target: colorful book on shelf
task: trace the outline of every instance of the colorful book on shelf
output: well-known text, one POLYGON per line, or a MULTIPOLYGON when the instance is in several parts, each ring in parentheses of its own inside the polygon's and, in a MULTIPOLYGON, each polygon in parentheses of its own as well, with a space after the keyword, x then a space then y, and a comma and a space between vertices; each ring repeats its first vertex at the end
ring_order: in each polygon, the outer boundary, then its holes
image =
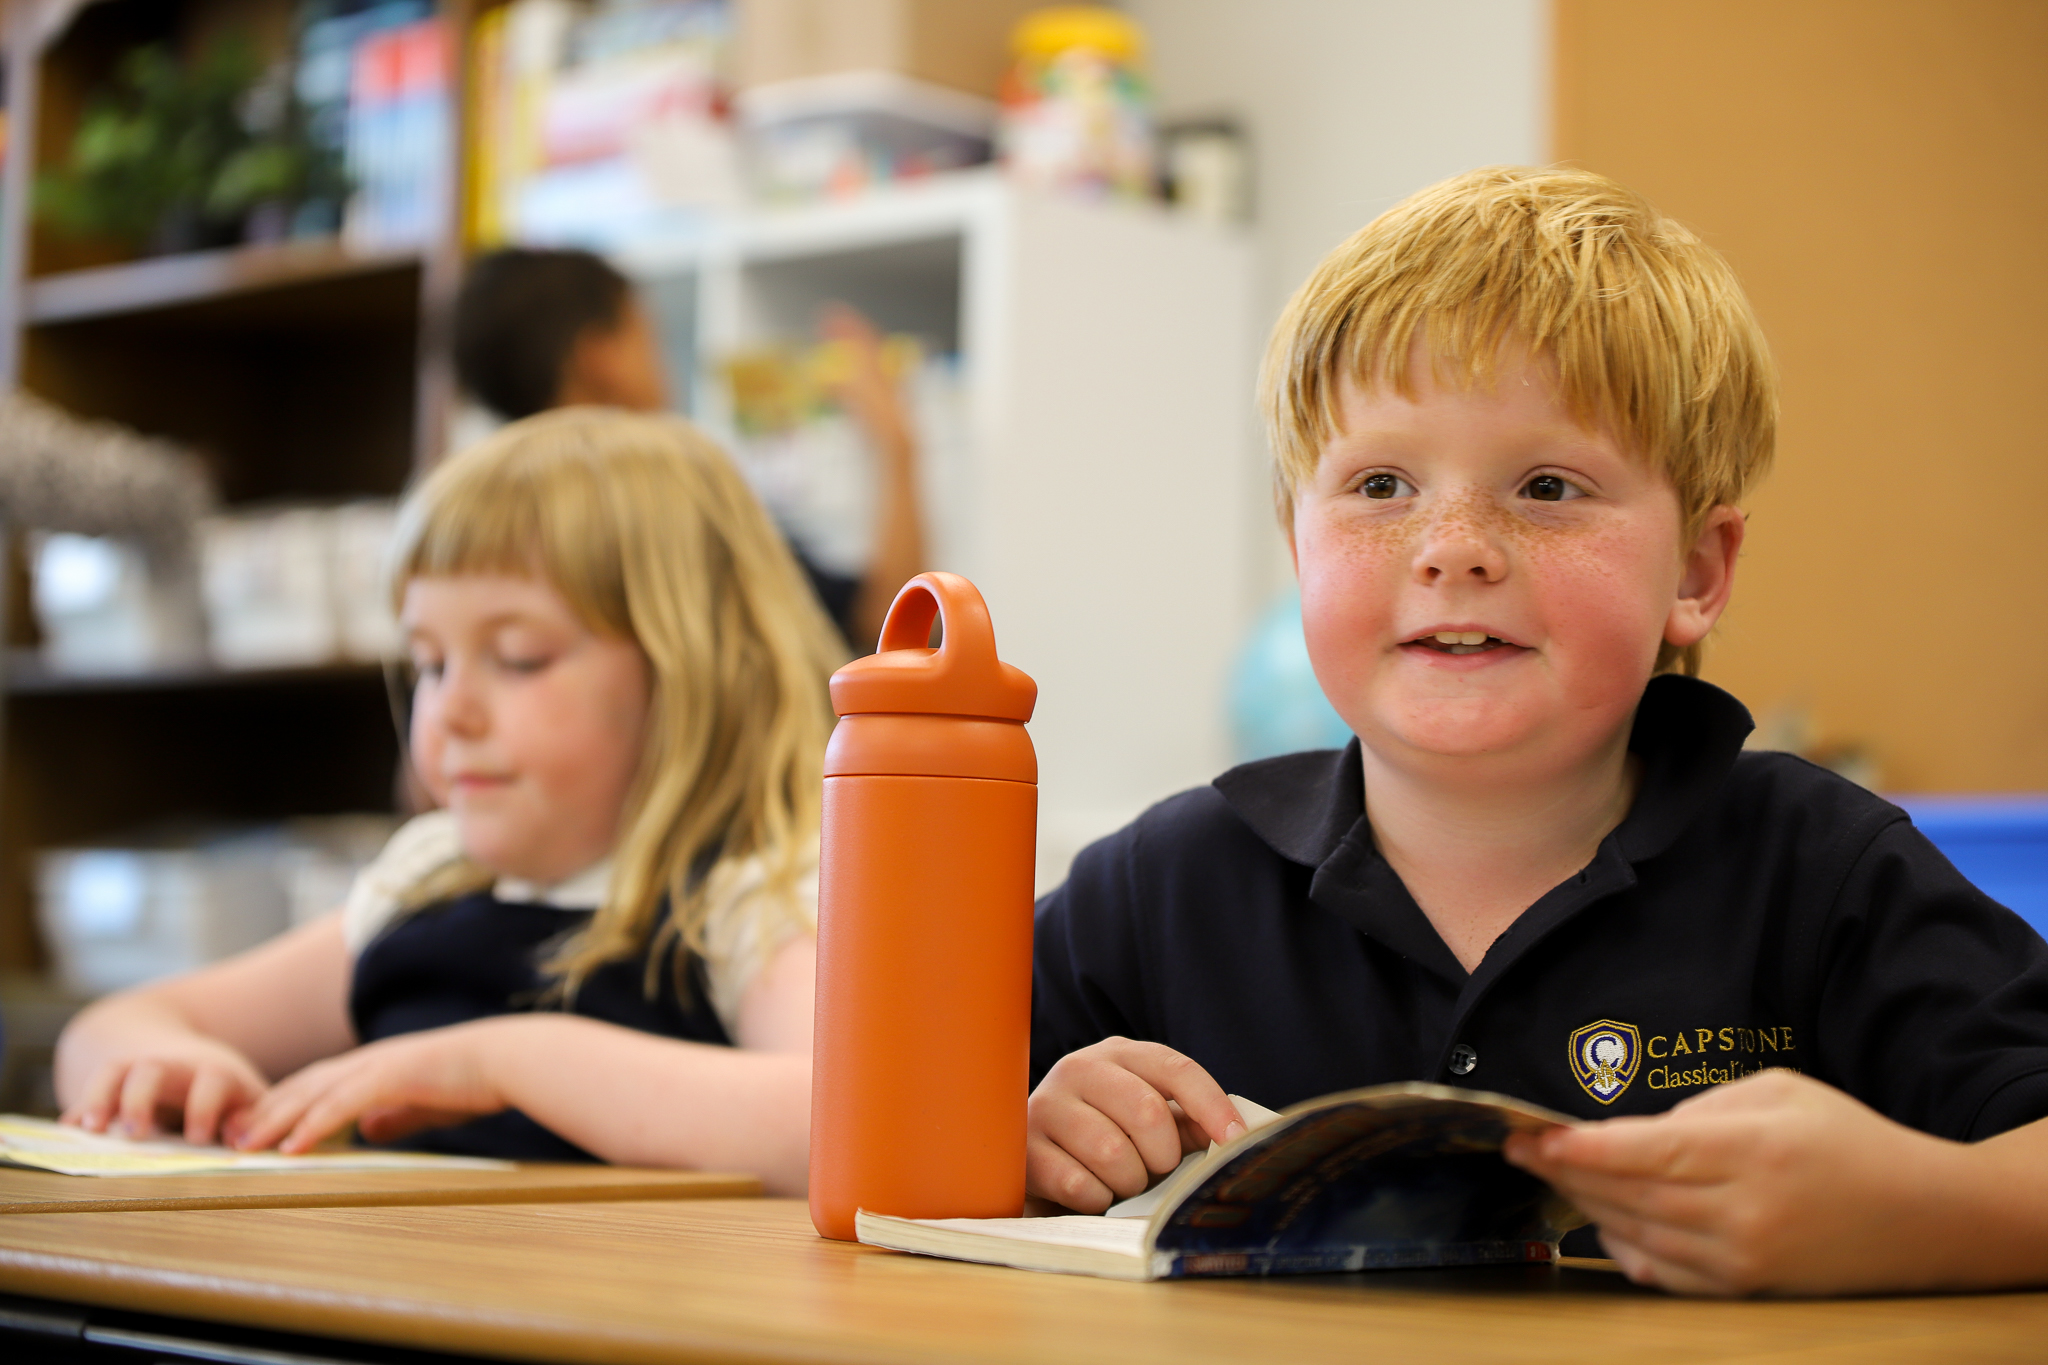
POLYGON ((515 1163, 488 1159, 342 1148, 325 1149, 299 1156, 273 1152, 239 1152, 224 1147, 192 1145, 179 1140, 134 1141, 21 1115, 0 1115, 0 1165, 79 1176, 170 1176, 221 1173, 439 1169, 511 1170, 515 1163))
POLYGON ((1332 1094, 1274 1114, 1232 1096, 1252 1131, 1191 1157, 1154 1188, 1099 1215, 1003 1219, 912 1219, 860 1212, 855 1223, 861 1242, 921 1254, 1037 1270, 1136 1280, 1336 1272, 1390 1268, 1552 1262, 1562 1234, 1586 1219, 1538 1178, 1505 1162, 1500 1149, 1510 1132, 1540 1132, 1571 1121, 1561 1115, 1499 1095, 1414 1082, 1332 1094))

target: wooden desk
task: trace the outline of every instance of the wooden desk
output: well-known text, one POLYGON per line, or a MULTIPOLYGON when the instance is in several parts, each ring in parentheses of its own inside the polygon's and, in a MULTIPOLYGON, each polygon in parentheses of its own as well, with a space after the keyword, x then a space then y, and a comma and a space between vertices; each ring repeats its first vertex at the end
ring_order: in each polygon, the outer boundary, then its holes
POLYGON ((1715 1303, 1671 1299, 1598 1272, 1535 1268, 1146 1284, 1043 1275, 941 1261, 818 1240, 795 1200, 714 1200, 652 1203, 127 1213, 93 1217, 28 1214, 0 1219, 0 1292, 425 1349, 568 1362, 795 1361, 1058 1362, 1343 1361, 1539 1362, 1769 1362, 1774 1365, 2035 1360, 2048 1351, 2048 1294, 1793 1303, 1715 1303))
POLYGON ((0 1167, 0 1214, 251 1208, 380 1206, 642 1200, 744 1197, 760 1193, 759 1179, 746 1175, 628 1168, 579 1164, 525 1164, 514 1170, 422 1170, 228 1173, 153 1177, 83 1177, 0 1167))

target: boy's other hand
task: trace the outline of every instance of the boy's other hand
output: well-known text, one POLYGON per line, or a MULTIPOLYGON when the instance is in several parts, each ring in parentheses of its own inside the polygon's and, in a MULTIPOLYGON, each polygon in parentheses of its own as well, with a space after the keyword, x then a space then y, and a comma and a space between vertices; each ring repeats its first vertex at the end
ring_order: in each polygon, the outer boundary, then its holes
POLYGON ((847 363, 844 371, 829 380, 834 398, 843 405, 886 459, 902 457, 910 443, 910 421, 897 380, 889 376, 883 357, 884 337, 867 317, 846 304, 829 305, 819 319, 819 331, 829 341, 845 348, 847 363))
POLYGON ((107 1132, 137 1140, 157 1136, 160 1120, 182 1113, 182 1137, 195 1144, 213 1144, 226 1120, 255 1103, 268 1091, 268 1082, 249 1059, 227 1044, 195 1034, 166 1040, 144 1052, 106 1062, 91 1076, 77 1102, 64 1111, 60 1121, 94 1132, 107 1132))
POLYGON ((1939 1224, 1954 1158, 1969 1149, 1895 1124, 1833 1087, 1786 1070, 1773 1070, 1696 1095, 1659 1117, 1621 1118, 1508 1139, 1505 1157, 1547 1180, 1599 1226, 1602 1244, 1632 1280, 1685 1293, 1727 1295, 1759 1293, 1830 1294, 1906 1287, 1938 1271, 1939 1254, 1914 1231, 1939 1224))
POLYGON ((1221 1087, 1196 1062, 1162 1045, 1113 1037, 1063 1057, 1030 1096, 1027 1148, 1027 1194, 1082 1213, 1101 1213, 1117 1201, 1142 1193, 1154 1177, 1171 1172, 1185 1153, 1237 1137, 1246 1129, 1221 1087))

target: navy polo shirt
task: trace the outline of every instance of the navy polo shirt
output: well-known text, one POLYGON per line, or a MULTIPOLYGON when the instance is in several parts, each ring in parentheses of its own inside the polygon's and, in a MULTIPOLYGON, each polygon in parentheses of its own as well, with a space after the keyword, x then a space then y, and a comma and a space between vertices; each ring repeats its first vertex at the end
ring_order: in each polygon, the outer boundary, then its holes
POLYGON ((1652 1113, 1768 1066, 1789 1066, 1835 1085, 1903 1124, 1953 1139, 1983 1138, 2048 1114, 2048 946, 2027 924, 1971 886, 1895 805, 1792 755, 1741 750, 1752 721, 1734 697, 1698 680, 1662 675, 1648 685, 1631 732, 1642 775, 1635 805, 1586 867, 1532 904, 1467 974, 1376 848, 1365 815, 1358 745, 1249 763, 1163 803, 1078 855, 1068 881, 1037 907, 1032 1064, 1034 1085, 1061 1055, 1113 1035, 1156 1041, 1194 1058, 1227 1090, 1277 1108, 1340 1089, 1418 1079, 1507 1093, 1583 1118, 1652 1113))

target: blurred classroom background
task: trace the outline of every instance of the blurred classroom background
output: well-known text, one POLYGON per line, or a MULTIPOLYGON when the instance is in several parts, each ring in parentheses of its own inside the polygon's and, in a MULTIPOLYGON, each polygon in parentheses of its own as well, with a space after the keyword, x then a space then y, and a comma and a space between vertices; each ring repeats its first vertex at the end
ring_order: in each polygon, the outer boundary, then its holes
POLYGON ((1779 467, 1756 499, 1740 590, 1706 670, 1758 713, 1758 743, 1800 752, 1893 795, 1992 893, 2048 925, 2048 580, 2030 561, 2048 538, 2043 316, 2048 314, 2048 5, 2019 0, 1142 0, 1059 13, 1012 0, 4 0, 0 210, 0 526, 6 561, 0 727, 0 1110, 46 1110, 48 1044, 80 999, 224 954, 330 908, 400 817, 399 751, 382 667, 395 635, 377 583, 394 501, 414 474, 490 423, 453 382, 445 323, 467 259, 503 244, 588 246, 624 269, 656 311, 676 404, 727 442, 785 529, 825 568, 861 569, 874 481, 854 424, 820 395, 819 310, 847 301, 881 327, 919 429, 931 565, 968 574, 988 596, 1003 654, 1040 681, 1041 887, 1090 839, 1240 759, 1345 739, 1309 675, 1251 401, 1263 336, 1291 289, 1336 242, 1412 190, 1475 165, 1570 160, 1636 185, 1727 253, 1751 291, 1786 373, 1779 467))

